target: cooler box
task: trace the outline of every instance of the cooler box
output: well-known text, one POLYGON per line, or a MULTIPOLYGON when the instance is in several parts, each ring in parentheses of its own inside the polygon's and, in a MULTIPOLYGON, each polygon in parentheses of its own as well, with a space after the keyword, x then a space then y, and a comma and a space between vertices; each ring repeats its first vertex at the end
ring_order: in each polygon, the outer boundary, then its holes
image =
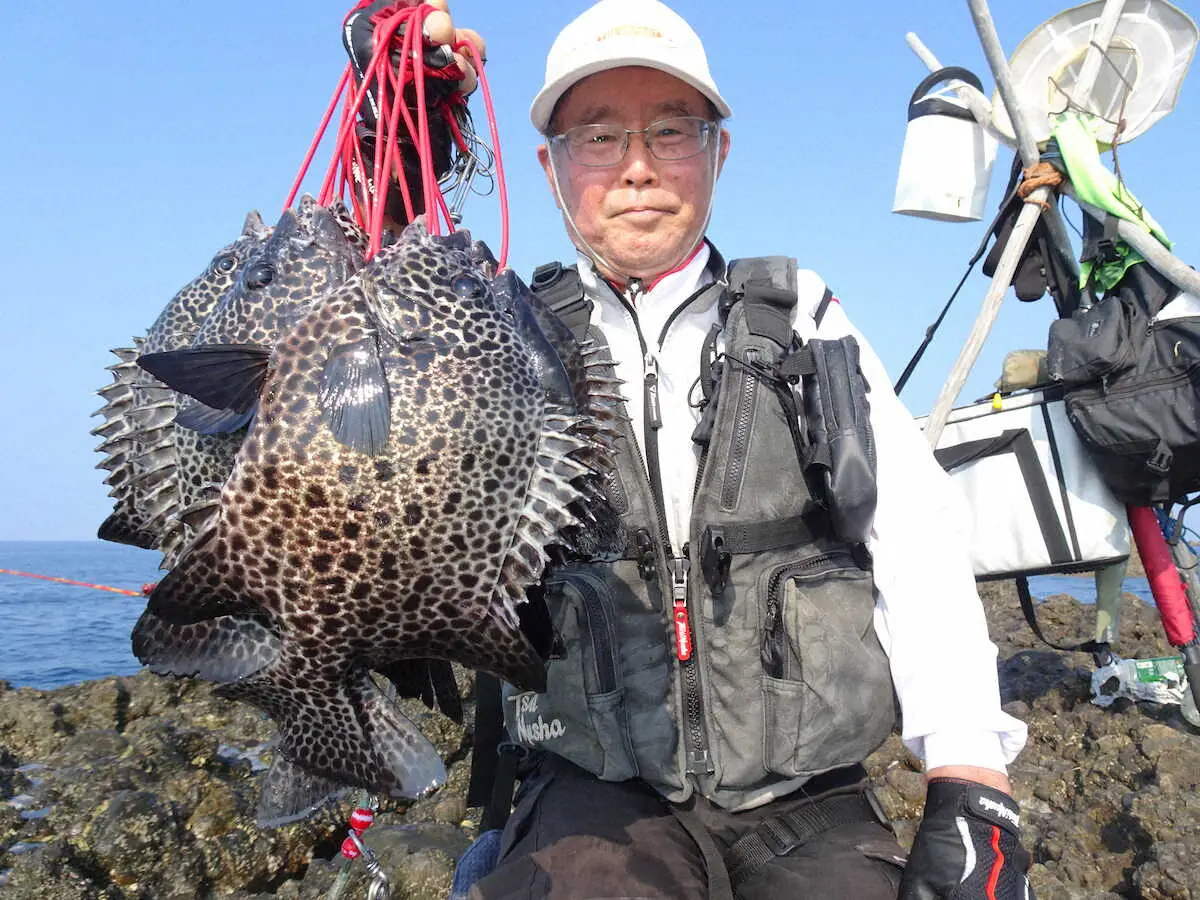
MULTIPOLYGON (((1089 571, 1128 557, 1131 536, 1124 505, 1113 496, 1090 461, 1065 414, 1061 389, 1024 391, 952 410, 934 454, 965 498, 972 520, 971 556, 976 577, 981 580, 1060 572, 1089 571)), ((922 429, 927 417, 916 419, 922 429)))

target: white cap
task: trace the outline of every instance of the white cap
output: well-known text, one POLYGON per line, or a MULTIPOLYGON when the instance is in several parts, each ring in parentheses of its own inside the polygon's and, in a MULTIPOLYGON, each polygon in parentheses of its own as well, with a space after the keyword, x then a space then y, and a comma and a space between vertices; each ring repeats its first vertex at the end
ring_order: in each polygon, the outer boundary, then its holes
POLYGON ((539 132, 545 133, 556 103, 568 89, 588 75, 622 66, 645 66, 663 71, 680 79, 695 88, 712 102, 723 119, 732 115, 732 111, 720 94, 710 73, 705 52, 699 37, 685 20, 658 0, 600 0, 560 31, 547 56, 545 82, 532 104, 530 112, 531 122, 539 132))

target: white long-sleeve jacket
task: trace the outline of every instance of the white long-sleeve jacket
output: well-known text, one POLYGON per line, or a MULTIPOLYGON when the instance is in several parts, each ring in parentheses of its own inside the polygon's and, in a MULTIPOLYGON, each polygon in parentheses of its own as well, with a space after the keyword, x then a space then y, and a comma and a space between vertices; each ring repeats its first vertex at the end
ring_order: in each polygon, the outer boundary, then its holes
MULTIPOLYGON (((793 326, 801 338, 855 336, 860 347, 861 367, 870 387, 870 417, 877 449, 878 501, 870 542, 878 597, 874 625, 888 657, 902 713, 904 743, 931 768, 947 765, 972 765, 1003 771, 1026 743, 1026 725, 1001 710, 994 643, 990 640, 967 553, 968 515, 906 408, 896 396, 883 364, 837 303, 830 303, 818 332, 812 316, 826 286, 816 273, 802 269, 798 271, 799 301, 793 326)), ((710 249, 705 245, 687 265, 641 290, 636 282, 627 307, 581 255, 578 268, 588 295, 595 301, 591 319, 606 335, 639 441, 644 433, 643 380, 651 355, 657 364, 662 424, 658 437, 668 529, 676 556, 688 529, 698 458, 691 436, 700 414, 694 404, 703 341, 718 317, 715 299, 688 301, 714 278, 708 267, 710 249)))

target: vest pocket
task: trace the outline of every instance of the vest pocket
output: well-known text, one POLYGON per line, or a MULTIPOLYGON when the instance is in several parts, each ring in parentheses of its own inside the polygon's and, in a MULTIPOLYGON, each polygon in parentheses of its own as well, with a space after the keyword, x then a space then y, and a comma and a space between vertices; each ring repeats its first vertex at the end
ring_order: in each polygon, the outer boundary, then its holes
POLYGON ((606 780, 625 780, 637 774, 630 745, 624 689, 621 683, 613 607, 602 582, 576 570, 567 578, 553 579, 546 584, 546 596, 566 650, 565 658, 550 663, 546 693, 514 696, 508 725, 511 736, 521 744, 543 748, 562 756, 606 780))
POLYGON ((802 562, 778 567, 766 574, 764 633, 761 652, 764 707, 764 757, 768 770, 789 777, 810 776, 835 767, 860 762, 885 739, 893 724, 892 687, 887 659, 873 628, 874 590, 872 574, 857 567, 848 553, 821 554, 802 562))

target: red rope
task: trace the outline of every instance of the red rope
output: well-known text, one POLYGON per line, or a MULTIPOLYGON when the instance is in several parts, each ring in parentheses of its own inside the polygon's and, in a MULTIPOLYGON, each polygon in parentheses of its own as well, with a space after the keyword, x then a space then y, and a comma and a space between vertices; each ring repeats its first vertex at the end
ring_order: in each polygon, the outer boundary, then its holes
MULTIPOLYGON (((355 219, 369 234, 368 260, 380 249, 389 190, 399 190, 407 221, 415 219, 417 205, 405 175, 400 138, 411 141, 418 162, 419 188, 428 231, 435 235, 454 228, 452 215, 439 187, 434 165, 430 116, 445 122, 460 153, 470 152, 454 114, 467 101, 461 93, 429 106, 426 96, 427 78, 458 82, 466 75, 461 66, 454 64, 438 69, 426 66, 421 58, 424 51, 423 24, 434 8, 426 4, 407 6, 396 0, 396 4, 379 11, 370 18, 374 27, 372 53, 356 85, 353 65, 348 65, 322 119, 285 204, 291 207, 340 103, 341 111, 330 162, 316 200, 324 206, 349 194, 349 204, 355 219), (375 147, 368 168, 356 127, 369 91, 375 98, 375 147), (411 87, 416 107, 410 110, 404 92, 411 87), (371 170, 372 192, 367 185, 367 170, 371 170)), ((501 268, 506 264, 509 234, 507 194, 490 89, 475 45, 468 41, 458 41, 451 47, 474 64, 485 102, 501 204, 501 268)), ((370 6, 373 0, 359 0, 345 19, 370 6)))
POLYGON ((484 101, 490 136, 495 157, 496 177, 499 195, 501 223, 501 242, 497 270, 501 271, 506 267, 509 241, 509 212, 507 191, 498 132, 490 87, 485 72, 485 68, 473 43, 469 41, 461 41, 456 44, 454 49, 469 55, 476 70, 481 91, 484 101))
POLYGON ((300 170, 284 205, 285 210, 292 206, 299 191, 300 184, 309 168, 324 134, 327 129, 342 94, 351 76, 351 68, 348 64, 340 80, 325 114, 322 119, 317 132, 303 161, 300 170))
POLYGON ((90 583, 63 578, 18 571, 4 568, 0 568, 0 573, 20 576, 83 587, 106 591, 124 595, 142 597, 144 592, 90 583))
MULTIPOLYGON (((382 245, 385 212, 389 192, 398 190, 407 221, 413 221, 420 202, 430 234, 443 234, 443 227, 454 231, 454 219, 438 185, 438 175, 434 169, 430 116, 448 126, 458 152, 469 152, 469 147, 455 118, 456 109, 466 106, 466 96, 455 94, 430 106, 426 97, 427 79, 460 81, 466 74, 458 64, 435 69, 424 64, 424 23, 433 6, 402 6, 404 0, 396 0, 397 5, 386 7, 370 17, 374 28, 371 55, 357 84, 353 64, 346 67, 310 145, 284 205, 292 206, 340 103, 342 107, 329 163, 316 201, 324 206, 346 196, 355 221, 368 233, 367 259, 373 257, 382 245), (369 91, 376 101, 376 129, 373 155, 368 166, 359 137, 360 111, 369 91), (412 143, 418 165, 420 199, 415 197, 406 177, 400 138, 412 143), (409 88, 416 99, 412 110, 403 96, 409 88), (373 191, 366 184, 370 168, 373 191)), ((457 41, 452 48, 473 63, 482 90, 494 156, 500 204, 500 269, 507 263, 509 246, 509 219, 508 196, 491 92, 478 50, 471 41, 457 41)), ((371 5, 372 0, 359 0, 347 18, 371 5)))

